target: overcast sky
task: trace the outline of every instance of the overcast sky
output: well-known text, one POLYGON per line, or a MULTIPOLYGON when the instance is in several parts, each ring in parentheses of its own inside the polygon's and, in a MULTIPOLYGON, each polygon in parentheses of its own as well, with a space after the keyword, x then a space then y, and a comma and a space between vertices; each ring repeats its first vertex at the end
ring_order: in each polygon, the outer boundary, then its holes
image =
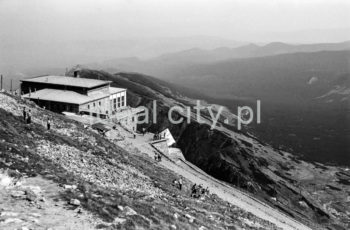
MULTIPOLYGON (((0 38, 2 42, 40 41, 53 42, 84 40, 113 40, 123 38, 158 37, 180 37, 204 35, 239 40, 258 40, 257 35, 264 34, 264 39, 275 41, 275 34, 297 31, 322 30, 350 28, 350 0, 344 0, 239 0, 93 0, 0 0, 0 38)), ((344 41, 348 37, 344 33, 344 41)))

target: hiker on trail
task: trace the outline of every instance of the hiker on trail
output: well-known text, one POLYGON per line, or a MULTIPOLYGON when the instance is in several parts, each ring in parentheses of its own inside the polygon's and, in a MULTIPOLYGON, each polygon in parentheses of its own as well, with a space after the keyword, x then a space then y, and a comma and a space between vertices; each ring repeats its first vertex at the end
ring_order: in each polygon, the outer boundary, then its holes
POLYGON ((198 192, 198 188, 196 186, 191 192, 191 197, 196 198, 200 197, 199 196, 198 192))
POLYGON ((191 189, 191 197, 195 197, 196 192, 197 188, 197 186, 198 185, 194 184, 191 189))
POLYGON ((178 182, 175 178, 173 181, 173 186, 178 187, 178 182))
POLYGON ((180 190, 182 190, 182 179, 180 178, 179 180, 175 179, 173 181, 173 186, 174 186, 180 190))
POLYGON ((155 157, 155 161, 160 162, 161 160, 161 155, 160 154, 156 152, 155 155, 154 159, 155 157))
POLYGON ((153 140, 157 140, 157 134, 154 134, 153 139, 153 140))
POLYGON ((47 130, 50 130, 51 126, 51 122, 49 117, 47 120, 47 130))
POLYGON ((31 110, 29 110, 27 114, 27 124, 31 124, 31 110))
POLYGON ((191 189, 192 190, 194 190, 195 189, 197 185, 195 184, 194 184, 191 189))
POLYGON ((23 116, 24 122, 26 122, 27 116, 26 108, 24 106, 23 109, 23 116))
POLYGON ((146 131, 146 130, 143 126, 142 130, 142 134, 144 137, 144 135, 146 131))
POLYGON ((206 187, 205 192, 206 195, 209 195, 209 189, 210 188, 206 187))
POLYGON ((182 179, 181 177, 178 181, 178 184, 179 190, 182 190, 182 186, 183 184, 182 179))
POLYGON ((136 135, 137 134, 133 133, 133 138, 136 139, 136 135))

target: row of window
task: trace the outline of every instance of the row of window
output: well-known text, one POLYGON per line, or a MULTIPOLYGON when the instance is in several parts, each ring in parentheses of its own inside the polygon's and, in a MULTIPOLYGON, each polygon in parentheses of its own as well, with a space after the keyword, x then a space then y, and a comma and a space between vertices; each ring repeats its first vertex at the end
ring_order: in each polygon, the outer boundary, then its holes
MULTIPOLYGON (((114 109, 114 110, 121 107, 126 106, 126 103, 125 96, 121 96, 121 97, 116 98, 112 100, 111 101, 112 105, 114 109)), ((97 107, 96 106, 96 102, 93 102, 92 105, 93 108, 97 107)), ((98 106, 101 106, 101 101, 98 101, 98 106)), ((90 104, 89 105, 88 103, 87 108, 90 109, 90 104)))
MULTIPOLYGON (((96 106, 96 102, 93 102, 92 105, 93 108, 97 107, 96 106)), ((98 106, 101 106, 102 105, 101 101, 98 101, 98 106)), ((87 108, 90 109, 90 104, 89 105, 88 103, 87 108)))
POLYGON ((123 96, 113 99, 112 104, 113 104, 113 108, 116 109, 121 107, 126 106, 125 97, 126 96, 123 96))

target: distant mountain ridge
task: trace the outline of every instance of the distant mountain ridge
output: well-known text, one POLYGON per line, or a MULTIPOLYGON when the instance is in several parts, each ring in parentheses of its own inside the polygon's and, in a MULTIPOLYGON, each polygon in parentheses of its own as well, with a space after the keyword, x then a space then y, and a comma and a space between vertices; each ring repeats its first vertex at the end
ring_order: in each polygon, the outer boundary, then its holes
POLYGON ((350 50, 350 41, 346 41, 339 43, 300 44, 290 44, 279 42, 275 42, 264 45, 250 44, 238 47, 231 48, 226 46, 220 47, 213 49, 207 49, 193 48, 177 52, 167 53, 151 59, 141 59, 137 57, 120 58, 110 59, 105 61, 86 64, 87 68, 104 69, 112 73, 123 71, 126 72, 137 72, 149 75, 172 82, 176 81, 175 76, 188 77, 193 77, 191 76, 186 76, 188 69, 200 69, 204 65, 208 65, 235 59, 246 59, 279 55, 283 54, 304 53, 309 53, 325 51, 337 51, 350 50))
POLYGON ((212 62, 235 58, 245 58, 266 56, 270 56, 280 54, 303 52, 331 51, 342 50, 346 50, 350 49, 350 41, 340 43, 331 43, 309 44, 294 45, 280 42, 275 42, 260 46, 253 43, 235 48, 224 47, 220 47, 215 49, 209 50, 200 49, 196 48, 183 51, 175 53, 170 53, 162 55, 153 60, 179 61, 188 62, 212 62))
POLYGON ((340 43, 329 43, 307 44, 289 44, 281 42, 274 42, 263 45, 259 45, 251 43, 246 45, 232 48, 226 46, 218 47, 214 49, 210 49, 192 48, 177 52, 166 53, 157 57, 149 59, 140 59, 136 57, 119 58, 107 60, 103 62, 87 64, 91 67, 106 68, 116 68, 127 71, 135 71, 153 75, 158 77, 159 69, 166 70, 169 68, 183 68, 183 66, 187 66, 196 63, 209 63, 238 58, 247 58, 269 56, 292 53, 306 52, 350 50, 350 41, 345 41, 340 43))

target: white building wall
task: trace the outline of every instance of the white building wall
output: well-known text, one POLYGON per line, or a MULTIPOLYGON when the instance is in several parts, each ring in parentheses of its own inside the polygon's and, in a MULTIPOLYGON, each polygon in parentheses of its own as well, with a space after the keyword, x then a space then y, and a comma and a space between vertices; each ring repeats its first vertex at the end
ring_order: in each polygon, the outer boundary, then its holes
POLYGON ((120 108, 126 107, 127 103, 126 102, 127 100, 126 95, 126 91, 122 91, 124 92, 115 93, 117 94, 110 95, 110 101, 112 108, 113 111, 115 111, 119 109, 120 108))
POLYGON ((86 111, 91 113, 102 114, 106 114, 110 115, 111 113, 111 108, 110 101, 108 97, 107 97, 93 101, 87 103, 79 106, 79 111, 86 111))

